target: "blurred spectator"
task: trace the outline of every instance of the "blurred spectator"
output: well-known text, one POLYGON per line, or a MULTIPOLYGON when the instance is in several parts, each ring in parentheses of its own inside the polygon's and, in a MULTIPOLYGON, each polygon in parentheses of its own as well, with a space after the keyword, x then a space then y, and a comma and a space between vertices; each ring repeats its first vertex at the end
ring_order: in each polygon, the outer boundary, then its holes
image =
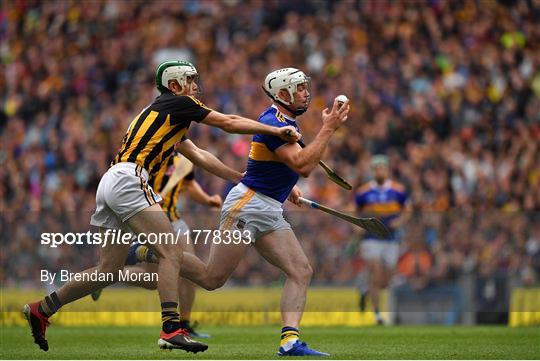
POLYGON ((431 274, 431 270, 433 263, 433 258, 429 251, 427 250, 423 241, 423 238, 417 236, 421 235, 416 234, 414 240, 410 240, 408 250, 403 254, 398 263, 398 271, 401 276, 405 278, 407 284, 414 290, 421 290, 429 285, 431 274))

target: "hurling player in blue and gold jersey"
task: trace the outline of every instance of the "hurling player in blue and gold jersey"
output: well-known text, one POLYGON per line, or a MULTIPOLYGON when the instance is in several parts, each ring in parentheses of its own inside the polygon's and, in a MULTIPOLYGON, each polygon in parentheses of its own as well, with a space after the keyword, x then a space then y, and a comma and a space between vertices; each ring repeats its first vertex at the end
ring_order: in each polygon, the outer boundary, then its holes
MULTIPOLYGON (((251 243, 266 260, 283 271, 286 277, 281 299, 282 331, 278 354, 282 356, 328 356, 328 354, 313 350, 300 340, 299 327, 306 300, 306 292, 312 276, 312 268, 289 223, 284 219, 282 205, 287 199, 298 205, 301 192, 295 185, 300 176, 307 177, 317 165, 333 133, 346 120, 349 109, 348 100, 340 107, 336 100, 331 110, 322 110, 322 127, 313 141, 303 149, 297 144, 290 144, 274 136, 260 134, 253 136, 246 173, 240 183, 229 192, 222 209, 220 227, 223 233, 227 231, 240 231, 248 234, 248 242, 232 243, 213 243, 207 264, 184 253, 186 265, 181 274, 208 289, 220 288, 231 275, 251 243)), ((298 130, 297 118, 307 110, 310 101, 309 78, 300 70, 293 68, 285 68, 274 71, 267 75, 263 85, 264 91, 271 97, 273 104, 264 111, 259 118, 260 123, 277 127, 292 126, 298 130)))
MULTIPOLYGON (((410 217, 410 205, 405 188, 402 184, 390 179, 389 162, 385 155, 374 155, 371 160, 371 166, 374 176, 373 180, 361 186, 357 191, 355 197, 356 206, 361 213, 378 217, 392 233, 388 239, 381 239, 372 234, 365 234, 361 246, 361 254, 366 263, 369 276, 369 293, 375 313, 375 317, 378 324, 385 323, 379 312, 379 294, 381 289, 386 287, 398 261, 400 238, 398 231, 410 217)), ((365 303, 366 292, 361 293, 361 304, 365 303)))

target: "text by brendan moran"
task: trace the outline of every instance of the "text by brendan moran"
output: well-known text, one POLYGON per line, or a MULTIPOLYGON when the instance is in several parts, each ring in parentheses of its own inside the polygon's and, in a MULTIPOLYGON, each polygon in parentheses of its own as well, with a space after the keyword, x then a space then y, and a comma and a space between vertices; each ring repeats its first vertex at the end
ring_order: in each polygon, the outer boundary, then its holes
POLYGON ((81 281, 104 282, 158 282, 158 273, 152 272, 131 272, 122 269, 117 272, 99 272, 95 270, 91 272, 82 272, 78 273, 65 270, 61 270, 57 272, 50 272, 47 270, 41 270, 41 281, 52 285, 56 282, 81 281))

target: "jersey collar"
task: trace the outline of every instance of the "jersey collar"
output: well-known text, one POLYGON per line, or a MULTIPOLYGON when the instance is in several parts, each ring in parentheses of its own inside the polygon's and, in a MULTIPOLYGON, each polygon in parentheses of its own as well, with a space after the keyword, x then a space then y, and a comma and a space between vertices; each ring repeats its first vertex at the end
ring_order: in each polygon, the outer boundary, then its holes
POLYGON ((371 187, 375 189, 379 189, 383 190, 391 188, 391 183, 393 182, 389 179, 388 179, 382 184, 384 185, 379 186, 379 185, 375 180, 371 180, 371 187))
POLYGON ((296 119, 292 118, 291 118, 279 110, 279 108, 274 104, 272 104, 271 107, 275 109, 281 114, 283 115, 283 116, 287 121, 289 123, 293 125, 296 125, 296 119))

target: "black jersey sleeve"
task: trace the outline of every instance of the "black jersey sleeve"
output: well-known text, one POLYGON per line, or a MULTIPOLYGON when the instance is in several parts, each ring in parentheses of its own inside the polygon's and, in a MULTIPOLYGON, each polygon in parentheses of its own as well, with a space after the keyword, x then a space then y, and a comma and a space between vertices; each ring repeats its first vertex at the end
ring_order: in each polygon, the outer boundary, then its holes
POLYGON ((193 170, 183 178, 185 179, 183 180, 187 180, 190 181, 195 179, 195 174, 193 170))
POLYGON ((204 105, 203 103, 194 97, 190 96, 177 96, 175 100, 175 108, 171 115, 173 115, 171 121, 172 124, 178 124, 182 122, 190 121, 198 122, 202 121, 212 110, 204 105))

